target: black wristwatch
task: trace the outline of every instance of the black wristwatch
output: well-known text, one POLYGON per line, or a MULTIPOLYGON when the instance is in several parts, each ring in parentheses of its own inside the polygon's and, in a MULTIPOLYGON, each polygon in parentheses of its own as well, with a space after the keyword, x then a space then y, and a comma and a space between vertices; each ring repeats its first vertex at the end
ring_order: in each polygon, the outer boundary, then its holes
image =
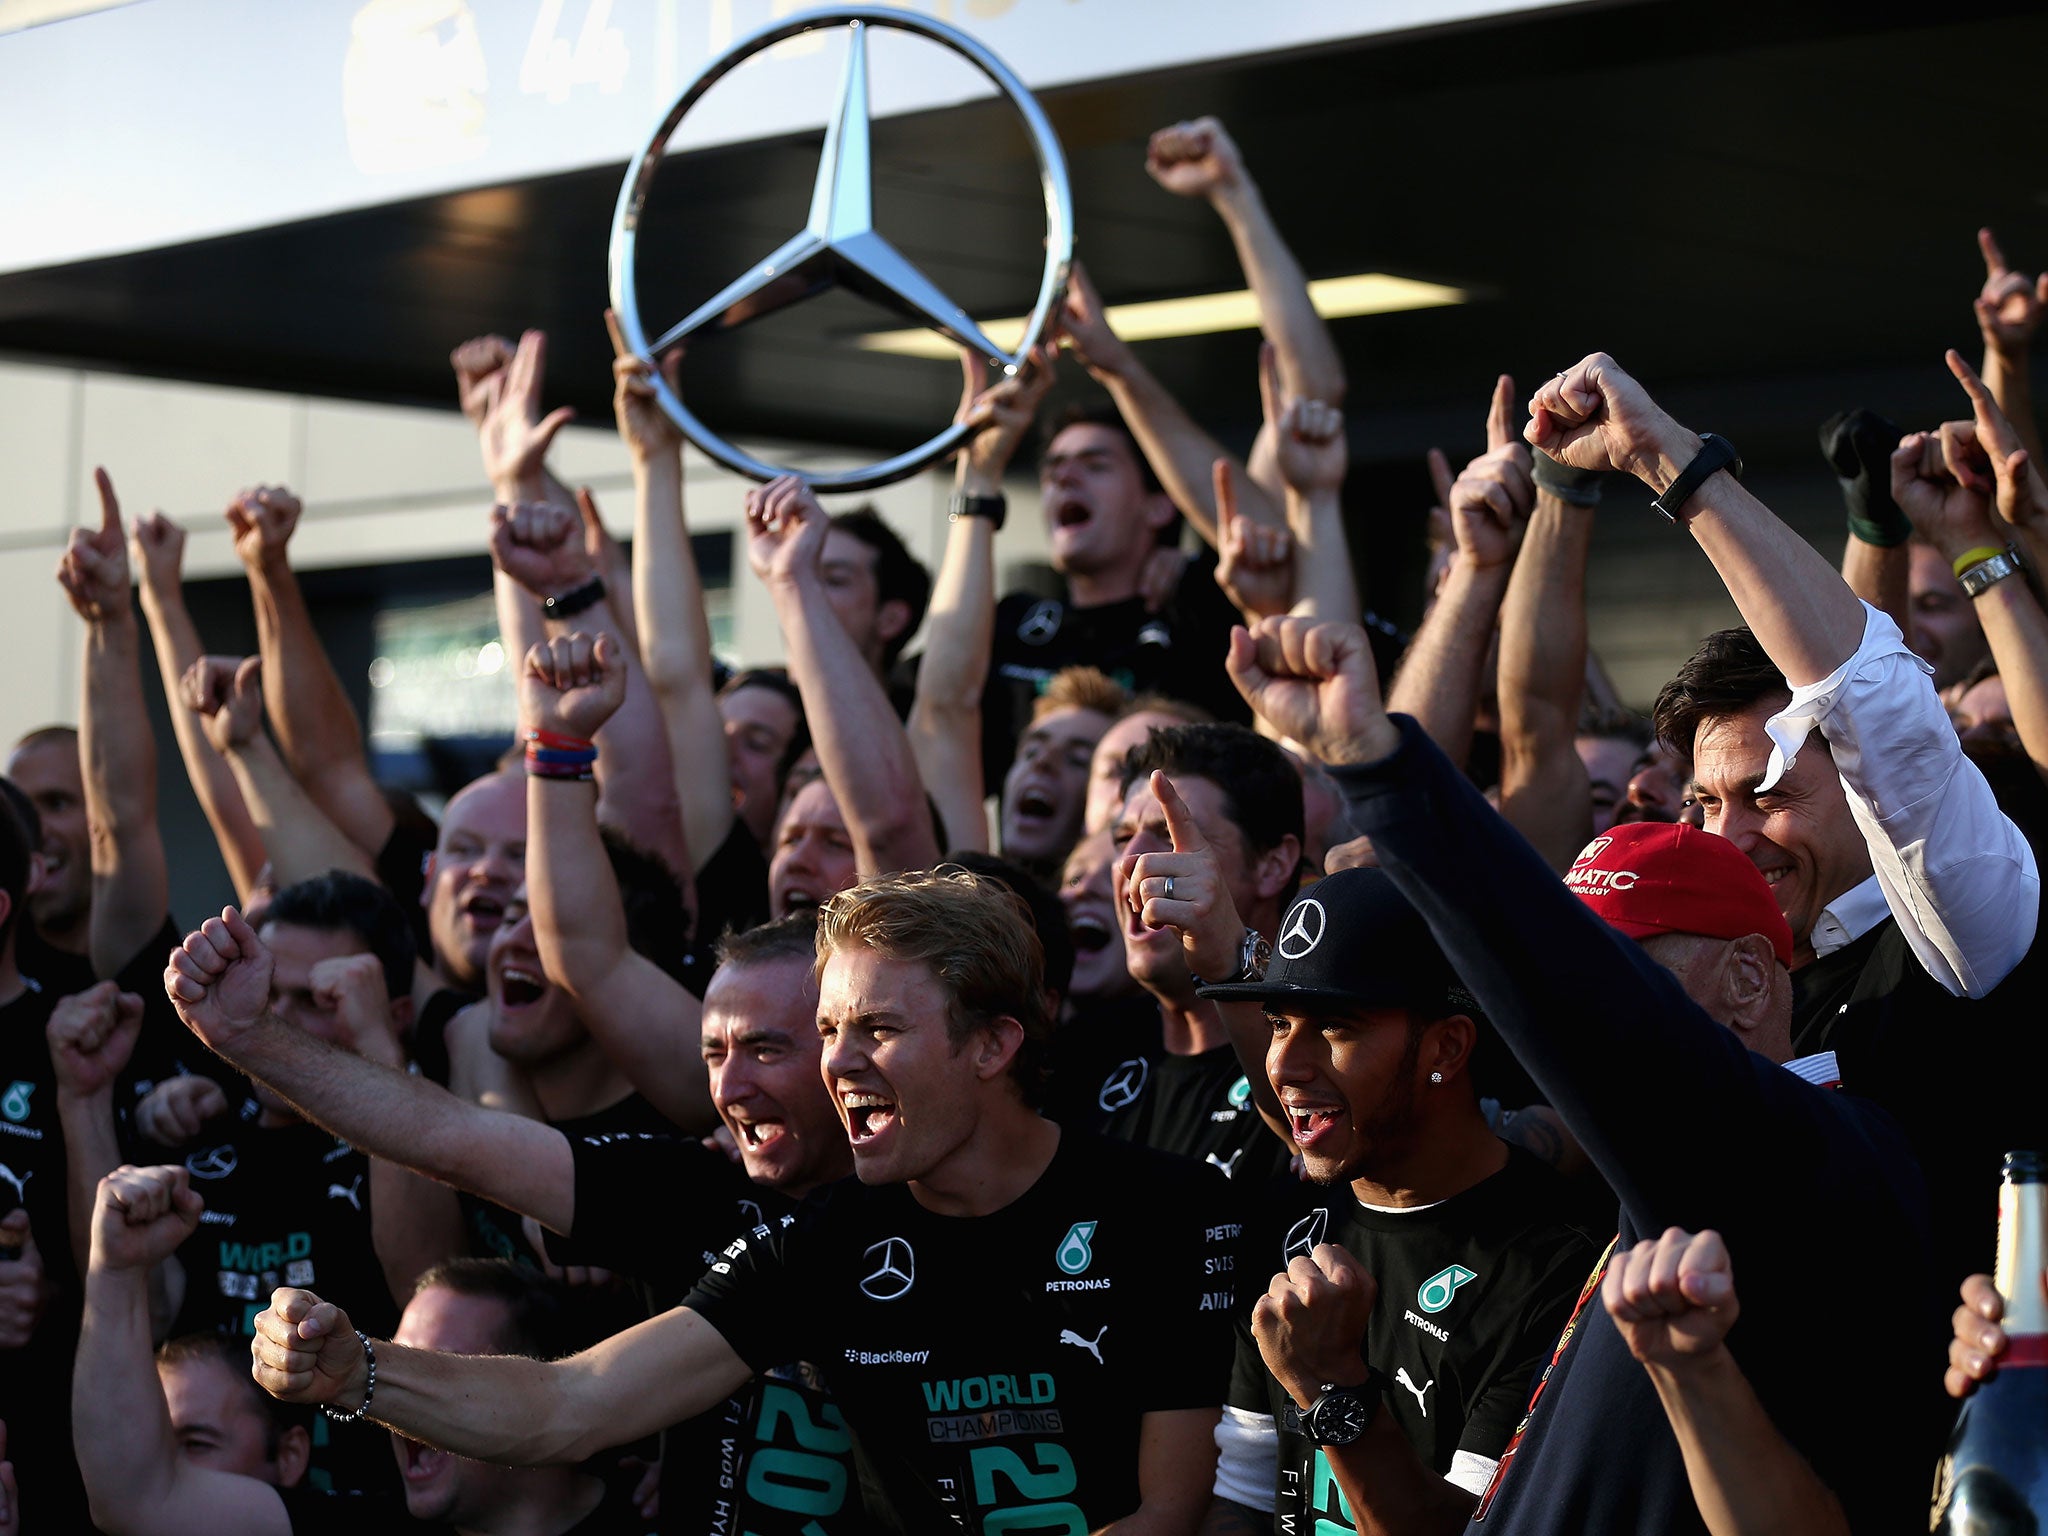
POLYGON ((1234 985, 1263 981, 1271 958, 1272 944, 1255 928, 1247 926, 1241 942, 1240 963, 1235 973, 1219 981, 1212 981, 1197 977, 1192 978, 1197 988, 1215 985, 1234 985))
POLYGON ((544 599, 542 605, 545 617, 551 620, 565 620, 588 609, 603 599, 607 593, 602 577, 593 576, 590 580, 566 593, 544 599))
POLYGON ((1735 448, 1728 440, 1713 433, 1702 433, 1700 450, 1662 495, 1653 500, 1652 507, 1672 523, 1682 525, 1684 520, 1680 515, 1686 503, 1712 474, 1725 467, 1739 481, 1743 472, 1743 463, 1735 448))
POLYGON ((1374 1422, 1382 1402, 1384 1378, 1375 1370, 1363 1382, 1352 1388, 1323 1383, 1318 1389, 1319 1396, 1305 1414, 1289 1399, 1283 1405, 1281 1429, 1302 1435, 1313 1444, 1342 1447, 1355 1443, 1374 1422))
POLYGON ((949 499, 950 518, 977 517, 987 519, 996 530, 1002 530, 1006 519, 1007 507, 1006 497, 1000 493, 989 495, 976 495, 956 490, 949 499))

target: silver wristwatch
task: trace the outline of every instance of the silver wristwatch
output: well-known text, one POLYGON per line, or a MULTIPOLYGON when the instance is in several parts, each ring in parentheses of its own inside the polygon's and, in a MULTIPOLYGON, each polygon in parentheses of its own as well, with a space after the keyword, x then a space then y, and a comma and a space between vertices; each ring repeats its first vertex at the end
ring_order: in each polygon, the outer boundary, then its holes
POLYGON ((1958 574, 1957 580, 1967 595, 1974 599, 2001 580, 2023 573, 2024 568, 2016 550, 2009 548, 1965 568, 1958 574))

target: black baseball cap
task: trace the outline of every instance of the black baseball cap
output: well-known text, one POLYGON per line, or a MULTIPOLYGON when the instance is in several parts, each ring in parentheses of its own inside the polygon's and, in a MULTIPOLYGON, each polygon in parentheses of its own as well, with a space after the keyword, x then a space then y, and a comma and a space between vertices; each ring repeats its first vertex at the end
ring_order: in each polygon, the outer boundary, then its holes
POLYGON ((1259 1002, 1279 1011, 1312 1013, 1408 1006, 1430 1017, 1471 1012, 1470 1000, 1452 996, 1458 980, 1426 923, 1381 869, 1356 867, 1323 877, 1298 898, 1283 916, 1264 980, 1204 986, 1198 992, 1205 1000, 1259 1002))

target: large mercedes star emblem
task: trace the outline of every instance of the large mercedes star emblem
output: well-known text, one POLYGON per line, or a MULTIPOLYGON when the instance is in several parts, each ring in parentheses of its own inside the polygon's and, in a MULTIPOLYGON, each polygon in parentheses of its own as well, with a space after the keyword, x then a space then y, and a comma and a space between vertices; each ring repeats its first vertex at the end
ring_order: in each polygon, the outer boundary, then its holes
POLYGON ((1325 1240, 1329 1217, 1328 1208, 1318 1207, 1293 1224, 1286 1236, 1283 1249, 1283 1265, 1294 1258, 1312 1255, 1314 1248, 1325 1240))
POLYGON ((1313 898, 1302 898, 1289 914, 1276 946, 1278 953, 1288 960, 1301 959, 1316 948, 1324 934, 1327 914, 1321 903, 1313 898))
POLYGON ((891 1301, 906 1295, 914 1283, 914 1253, 908 1241, 900 1237, 891 1237, 866 1248, 864 1257, 875 1262, 876 1267, 860 1281, 860 1288, 865 1295, 880 1301, 891 1301))
POLYGON ((1098 1104, 1104 1111, 1113 1112, 1127 1107, 1138 1099, 1143 1090, 1149 1075, 1149 1062, 1142 1058, 1135 1058, 1119 1063, 1104 1081, 1098 1095, 1098 1104))
MULTIPOLYGON (((631 349, 650 361, 699 330, 729 330, 839 284, 979 353, 1004 374, 1013 374, 1045 334, 1066 284, 1073 246, 1071 198, 1061 147, 1035 98, 995 55, 961 31, 917 14, 878 6, 838 6, 802 14, 762 29, 710 63, 681 94, 629 171, 616 208, 609 257, 611 300, 631 349), (998 348, 963 310, 873 228, 866 32, 871 25, 914 33, 963 55, 998 87, 1024 121, 1036 152, 1046 212, 1045 258, 1037 297, 1016 352, 998 348), (714 84, 753 55, 799 33, 843 26, 849 45, 839 98, 828 127, 805 228, 698 308, 649 341, 640 320, 635 271, 636 239, 648 191, 676 127, 714 84)), ((955 423, 908 452, 857 469, 804 476, 818 490, 852 491, 877 487, 907 477, 960 446, 968 429, 955 423)), ((724 467, 761 481, 792 471, 755 460, 712 431, 670 390, 657 369, 652 378, 660 403, 694 445, 724 467)))

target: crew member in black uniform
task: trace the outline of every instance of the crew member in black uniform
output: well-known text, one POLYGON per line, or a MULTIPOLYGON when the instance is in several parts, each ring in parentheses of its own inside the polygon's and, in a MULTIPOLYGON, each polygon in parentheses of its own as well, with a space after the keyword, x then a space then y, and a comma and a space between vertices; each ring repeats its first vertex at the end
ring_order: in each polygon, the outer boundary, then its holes
POLYGON ((1470 1077, 1477 1006, 1458 983, 1426 927, 1381 871, 1357 868, 1326 877, 1290 909, 1280 929, 1292 938, 1260 981, 1203 988, 1210 1000, 1263 1004, 1272 1027, 1266 1067, 1311 1183, 1265 1204, 1247 1231, 1241 1279, 1247 1301, 1267 1280, 1334 1243, 1374 1282, 1369 1314, 1310 1382, 1280 1353, 1270 1367, 1245 1313, 1222 1423, 1216 1496, 1283 1534, 1355 1521, 1319 1441, 1338 1405, 1320 1403, 1325 1385, 1345 1392, 1362 1385, 1415 1453, 1406 1463, 1380 1472, 1383 1498, 1396 1477, 1422 1494, 1431 1479, 1479 1495, 1526 1408, 1528 1390, 1600 1249, 1565 1213, 1571 1197, 1558 1173, 1489 1131, 1470 1077))
MULTIPOLYGON (((1228 1369, 1230 1270, 1238 1230, 1214 1173, 1058 1129, 1033 1110, 1048 1021, 1039 946, 1024 907, 998 885, 965 873, 886 876, 835 896, 820 918, 820 1019, 825 1071, 852 1147, 858 1180, 828 1187, 763 1238, 738 1237, 682 1308, 541 1372, 378 1344, 374 1389, 363 1345, 337 1308, 302 1290, 281 1290, 261 1324, 258 1381, 282 1397, 337 1403, 459 1454, 531 1462, 571 1461, 707 1408, 766 1364, 798 1354, 830 1363, 835 1396, 862 1448, 869 1514, 893 1529, 927 1530, 948 1519, 976 1532, 1040 1523, 1090 1530, 1130 1514, 1192 1527, 1208 1497, 1214 1420, 1228 1369)), ((205 1010, 207 992, 237 957, 191 943, 178 963, 188 1008, 205 1010)), ((826 1447, 830 1438, 818 1424, 794 1426, 799 1446, 826 1447)))

